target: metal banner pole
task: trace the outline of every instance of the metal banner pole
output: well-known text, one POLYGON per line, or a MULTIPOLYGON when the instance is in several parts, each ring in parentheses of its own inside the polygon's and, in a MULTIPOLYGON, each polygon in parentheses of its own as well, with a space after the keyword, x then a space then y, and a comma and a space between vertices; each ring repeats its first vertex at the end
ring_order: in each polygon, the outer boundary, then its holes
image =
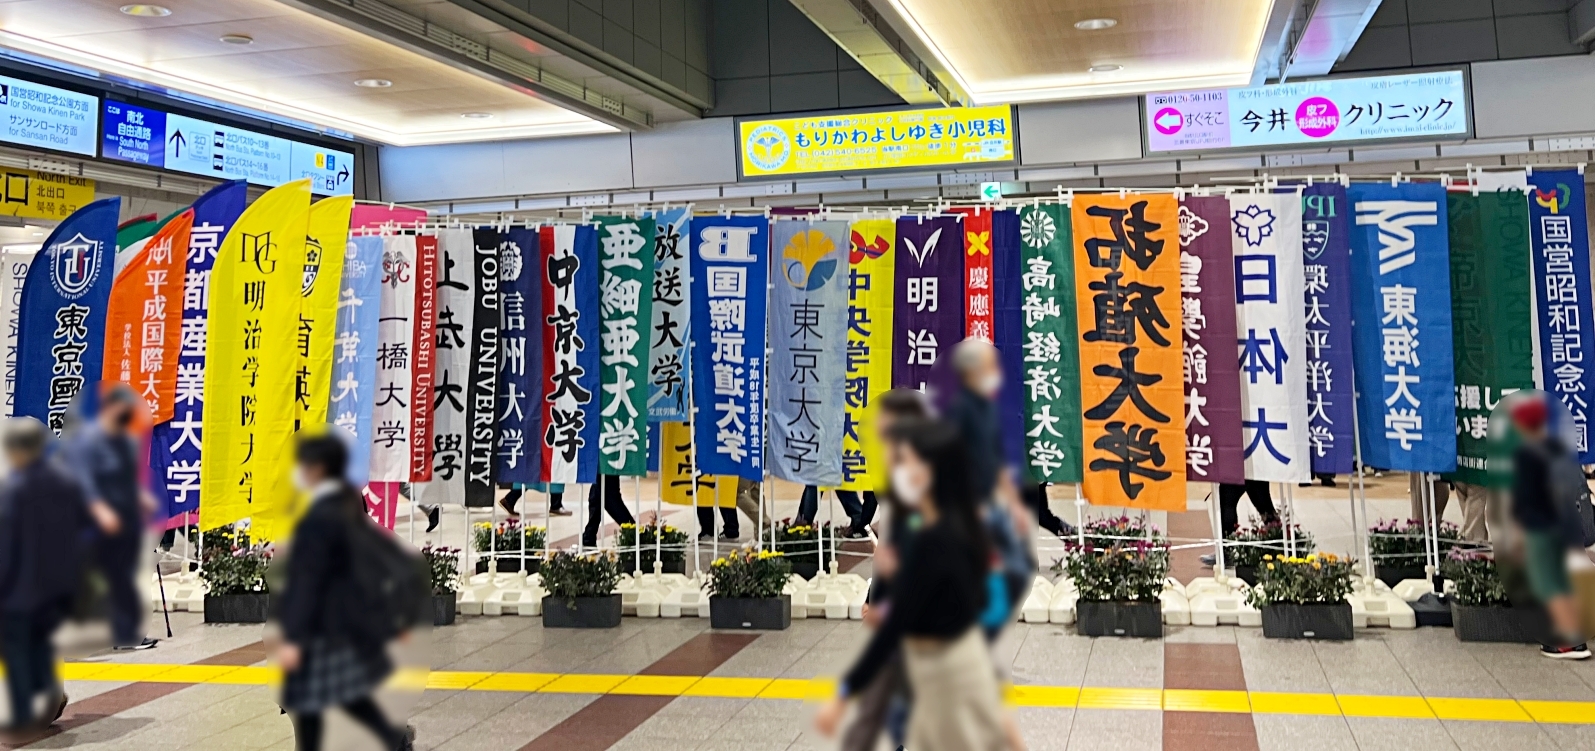
POLYGON ((1220 500, 1219 483, 1211 483, 1211 493, 1209 507, 1210 524, 1215 536, 1214 575, 1215 579, 1221 582, 1225 580, 1226 570, 1224 547, 1224 537, 1219 506, 1220 500))

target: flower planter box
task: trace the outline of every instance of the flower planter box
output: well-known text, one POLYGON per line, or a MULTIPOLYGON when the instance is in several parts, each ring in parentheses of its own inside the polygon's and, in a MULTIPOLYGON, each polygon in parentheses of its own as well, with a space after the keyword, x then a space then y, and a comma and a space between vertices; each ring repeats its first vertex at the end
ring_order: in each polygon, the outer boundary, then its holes
MULTIPOLYGON (((513 573, 521 571, 522 560, 516 553, 514 558, 501 557, 497 559, 497 573, 513 573)), ((533 557, 529 555, 525 561, 528 575, 540 572, 542 561, 541 557, 533 557)), ((474 570, 478 574, 487 573, 492 560, 483 558, 476 561, 474 570)))
POLYGON ((1121 602, 1079 601, 1076 606, 1077 610, 1076 631, 1081 636, 1113 636, 1143 638, 1159 638, 1163 636, 1162 609, 1160 601, 1144 602, 1121 602))
POLYGON ((783 595, 776 598, 730 598, 710 596, 711 627, 717 629, 758 630, 785 630, 791 626, 791 596, 783 595))
MULTIPOLYGON (((1389 564, 1375 564, 1375 577, 1380 581, 1393 588, 1402 581, 1410 579, 1423 580, 1427 577, 1424 566, 1420 563, 1416 565, 1406 564, 1393 565, 1389 564)), ((1445 578, 1437 572, 1434 579, 1434 586, 1437 591, 1443 591, 1443 585, 1445 578)))
POLYGON ((1459 605, 1453 601, 1451 608, 1453 630, 1458 640, 1466 642, 1532 643, 1543 643, 1551 634, 1549 622, 1544 612, 1538 608, 1488 607, 1459 605))
MULTIPOLYGON (((667 559, 662 561, 662 573, 686 574, 685 558, 673 560, 667 559)), ((620 558, 620 571, 624 574, 630 574, 637 570, 634 565, 633 556, 623 554, 620 558)), ((645 554, 642 559, 641 571, 645 574, 651 574, 654 570, 653 564, 654 560, 652 556, 645 554)))
POLYGON ((607 596, 574 598, 573 604, 564 598, 545 596, 542 601, 543 613, 543 624, 545 628, 614 628, 620 626, 622 615, 622 597, 619 593, 607 596))
POLYGON ((265 593, 228 595, 205 595, 204 600, 204 623, 266 623, 269 610, 270 595, 265 593))
POLYGON ((457 612, 457 594, 433 595, 433 618, 432 622, 434 626, 441 626, 452 625, 456 622, 457 612))
POLYGON ((1417 625, 1421 627, 1431 627, 1452 628, 1454 624, 1449 597, 1434 594, 1433 592, 1424 594, 1417 600, 1409 603, 1414 612, 1417 625))
POLYGON ((1334 640, 1350 640, 1354 637, 1352 608, 1348 602, 1336 603, 1293 604, 1283 603, 1265 605, 1262 609, 1263 634, 1268 638, 1334 640))

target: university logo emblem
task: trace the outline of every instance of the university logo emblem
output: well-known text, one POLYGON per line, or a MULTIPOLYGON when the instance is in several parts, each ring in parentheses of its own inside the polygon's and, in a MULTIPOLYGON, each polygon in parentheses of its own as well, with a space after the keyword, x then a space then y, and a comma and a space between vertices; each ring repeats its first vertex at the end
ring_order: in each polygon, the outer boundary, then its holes
POLYGON ((305 250, 306 254, 303 270, 302 289, 302 297, 308 297, 314 288, 320 269, 323 250, 317 239, 307 237, 305 250))
POLYGON ((87 238, 80 233, 69 240, 57 244, 51 248, 51 283, 59 295, 73 301, 83 296, 96 279, 99 270, 97 260, 102 243, 87 238))
POLYGON ((1305 255, 1312 260, 1318 259, 1328 245, 1330 238, 1330 223, 1326 220, 1305 220, 1303 226, 1303 247, 1305 255))

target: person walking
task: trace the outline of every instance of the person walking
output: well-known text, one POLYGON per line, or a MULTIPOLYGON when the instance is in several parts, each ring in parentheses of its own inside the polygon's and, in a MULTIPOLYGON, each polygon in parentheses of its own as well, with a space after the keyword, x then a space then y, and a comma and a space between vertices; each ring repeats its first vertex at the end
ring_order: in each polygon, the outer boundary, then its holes
POLYGON ((1569 551, 1584 552, 1583 531, 1577 515, 1578 496, 1588 491, 1577 458, 1563 440, 1547 429, 1549 412, 1543 393, 1524 399, 1511 407, 1510 416, 1522 439, 1513 452, 1512 517, 1523 530, 1524 566, 1531 591, 1550 615, 1554 643, 1542 645, 1541 655, 1557 659, 1588 659, 1591 655, 1581 634, 1580 616, 1566 563, 1569 551))
POLYGON ((621 492, 620 477, 615 475, 599 475, 599 482, 591 484, 589 488, 586 524, 581 540, 582 546, 588 548, 596 547, 598 534, 605 512, 617 524, 634 524, 635 520, 627 507, 621 492))
POLYGON ((337 706, 382 741, 383 748, 402 751, 411 747, 406 730, 391 725, 372 695, 394 669, 385 645, 365 637, 357 583, 351 562, 356 524, 369 524, 359 492, 343 478, 348 461, 348 448, 333 434, 299 438, 296 453, 295 485, 312 498, 308 511, 295 526, 287 556, 286 581, 280 604, 282 642, 275 655, 284 672, 281 707, 292 715, 298 751, 319 751, 323 745, 325 709, 337 706))
POLYGON ((0 442, 12 472, 0 488, 0 656, 3 660, 11 709, 9 735, 19 736, 43 727, 60 718, 68 700, 58 676, 51 636, 71 609, 92 527, 81 487, 60 464, 45 457, 50 432, 34 418, 11 419, 0 442), (48 692, 48 716, 34 717, 34 703, 38 695, 48 692))
POLYGON ((96 545, 95 560, 107 583, 113 644, 116 650, 139 650, 153 648, 159 640, 146 637, 141 629, 148 604, 141 599, 137 586, 145 524, 156 508, 153 496, 140 486, 140 458, 144 455, 130 429, 142 404, 140 397, 126 384, 116 384, 102 396, 96 418, 81 425, 68 444, 66 452, 74 473, 87 495, 89 512, 103 534, 96 545))
POLYGON ((900 438, 892 471, 892 491, 901 501, 915 508, 923 521, 894 579, 891 607, 863 653, 843 679, 838 696, 820 709, 815 722, 823 735, 834 735, 851 697, 866 689, 900 647, 914 703, 904 747, 920 751, 996 751, 1007 747, 997 674, 977 619, 986 607, 990 546, 967 472, 968 460, 959 430, 943 423, 907 419, 895 430, 900 438))

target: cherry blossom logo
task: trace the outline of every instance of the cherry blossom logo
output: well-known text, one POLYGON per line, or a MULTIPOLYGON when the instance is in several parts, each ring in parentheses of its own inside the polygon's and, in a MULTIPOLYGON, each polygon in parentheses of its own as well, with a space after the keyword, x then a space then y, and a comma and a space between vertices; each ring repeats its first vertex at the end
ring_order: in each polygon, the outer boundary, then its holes
POLYGON ((1248 246, 1260 246, 1265 238, 1272 236, 1276 217, 1273 211, 1263 208, 1257 204, 1249 204, 1244 209, 1234 212, 1232 219, 1236 236, 1244 240, 1248 246))

